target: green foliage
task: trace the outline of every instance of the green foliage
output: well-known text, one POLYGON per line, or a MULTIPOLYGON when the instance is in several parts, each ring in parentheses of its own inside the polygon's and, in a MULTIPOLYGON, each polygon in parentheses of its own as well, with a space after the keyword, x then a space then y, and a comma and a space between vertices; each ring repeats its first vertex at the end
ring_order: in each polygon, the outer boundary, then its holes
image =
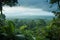
MULTIPOLYGON (((9 21, 11 20, 5 20, 5 15, 1 14, 3 15, 0 15, 0 40, 60 40, 60 12, 55 12, 53 11, 56 17, 51 21, 52 22, 47 24, 45 21, 45 20, 42 19, 38 20, 30 20, 26 21, 28 20, 24 21, 26 20, 20 20, 22 21, 18 20, 9 21), (48 24, 49 24, 49 25, 48 26, 48 24)), ((2 5, 6 5, 13 6, 17 3, 17 0, 4 0, 6 1, 2 0, 0 2, 0 9, 2 12, 2 5)), ((59 8, 60 6, 59 2, 60 0, 50 0, 50 3, 54 4, 52 3, 58 3, 59 8)))
MULTIPOLYGON (((48 26, 45 21, 41 19, 42 20, 34 20, 32 21, 33 20, 29 21, 21 20, 23 21, 17 20, 18 21, 14 20, 16 21, 12 20, 14 21, 6 20, 5 21, 5 25, 1 27, 0 28, 0 38, 4 40, 8 40, 8 39, 12 40, 10 39, 15 40, 52 40, 50 39, 55 40, 60 40, 60 25, 59 20, 60 20, 57 16, 57 18, 54 18, 51 22, 51 24, 50 22, 48 26), (18 26, 16 26, 17 23, 18 26), (16 36, 17 35, 19 36, 16 36)), ((2 20, 1 22, 3 22, 2 20)))
POLYGON ((52 4, 57 2, 59 0, 50 0, 50 4, 51 2, 52 4))
POLYGON ((52 4, 57 3, 59 8, 60 8, 60 0, 50 0, 51 5, 52 4))
POLYGON ((16 0, 1 0, 0 3, 2 2, 2 5, 7 5, 11 6, 15 5, 17 5, 15 4, 19 2, 16 0))
POLYGON ((14 28, 15 30, 13 23, 11 21, 7 21, 9 22, 5 25, 7 26, 1 27, 1 28, 0 32, 1 30, 0 37, 4 38, 2 37, 4 36, 5 39, 4 40, 6 40, 11 39, 9 40, 14 39, 15 39, 16 35, 15 37, 14 28), (3 36, 1 36, 2 34, 3 36), (7 38, 5 38, 5 37, 6 37, 7 38))
POLYGON ((23 30, 27 28, 27 26, 25 25, 23 26, 22 27, 21 25, 20 30, 23 30))
POLYGON ((14 32, 15 28, 14 23, 12 21, 8 21, 7 23, 7 27, 5 29, 7 34, 8 33, 9 34, 10 32, 10 34, 14 32))
MULTIPOLYGON (((42 20, 40 21, 39 19, 38 21, 36 20, 36 21, 30 21, 30 24, 25 24, 26 22, 24 23, 22 20, 20 23, 18 21, 17 24, 19 24, 20 25, 23 22, 22 26, 20 26, 17 28, 17 26, 15 25, 16 23, 14 21, 9 21, 9 20, 5 21, 7 23, 3 27, 0 27, 0 37, 1 39, 3 38, 5 39, 8 40, 9 38, 10 40, 12 39, 12 40, 51 40, 52 39, 52 40, 60 40, 60 31, 59 30, 60 30, 60 25, 59 26, 57 21, 58 19, 57 18, 52 21, 50 24, 50 25, 47 26, 47 24, 45 24, 45 21, 42 20), (20 36, 19 37, 15 35, 23 35, 24 37, 20 36), (29 26, 28 25, 32 25, 32 26, 30 26, 31 28, 29 29, 29 26), (31 24, 34 24, 34 25, 31 24), (34 26, 34 25, 36 25, 34 26), (16 33, 16 32, 18 32, 16 33), (4 35, 2 36, 2 35, 4 35), (43 27, 44 26, 44 27, 43 27), (1 37, 2 37, 2 38, 1 37)), ((29 23, 28 21, 27 23, 29 23)))
POLYGON ((3 14, 2 9, 3 11, 3 5, 9 5, 10 7, 15 6, 18 2, 18 0, 0 0, 0 6, 1 16, 3 14))

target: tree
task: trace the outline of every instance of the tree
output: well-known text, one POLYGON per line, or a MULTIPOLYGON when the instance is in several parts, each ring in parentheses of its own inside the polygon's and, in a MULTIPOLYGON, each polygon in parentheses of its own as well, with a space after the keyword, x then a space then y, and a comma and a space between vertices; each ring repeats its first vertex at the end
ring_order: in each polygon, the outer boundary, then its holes
MULTIPOLYGON (((50 25, 50 28, 48 32, 48 36, 47 37, 51 40, 60 40, 60 30, 59 32, 60 28, 60 12, 52 11, 55 15, 55 19, 54 17, 53 20, 50 25)), ((60 0, 50 0, 51 5, 52 4, 57 3, 59 8, 60 8, 60 0)))
POLYGON ((2 9, 3 11, 3 5, 7 5, 11 6, 11 7, 16 5, 18 2, 18 0, 0 0, 0 14, 1 12, 0 17, 0 25, 4 24, 3 23, 4 20, 5 22, 5 14, 4 16, 2 9))
MULTIPOLYGON (((60 12, 52 11, 55 15, 56 17, 54 19, 57 24, 60 24, 60 12)), ((50 3, 54 4, 52 3, 58 3, 58 7, 60 8, 60 0, 50 0, 50 3)))
MULTIPOLYGON (((55 15, 56 17, 55 16, 56 22, 58 22, 59 24, 60 20, 59 22, 60 18, 60 12, 52 11, 55 15)), ((51 5, 52 4, 57 3, 59 8, 60 8, 60 0, 50 0, 51 5)))
POLYGON ((60 8, 60 0, 50 0, 50 3, 55 4, 53 3, 57 3, 59 8, 60 8))
POLYGON ((0 0, 0 10, 2 15, 2 10, 3 10, 2 6, 5 5, 7 5, 12 6, 17 5, 15 4, 19 2, 16 0, 0 0))
MULTIPOLYGON (((5 25, 5 15, 4 15, 2 10, 3 10, 3 5, 8 5, 12 7, 12 6, 15 6, 18 3, 18 0, 0 0, 0 40, 6 40, 6 36, 2 34, 4 31, 2 31, 3 29, 2 28, 4 28, 5 25)), ((12 27, 13 27, 13 24, 10 23, 10 25, 8 24, 9 25, 6 30, 7 35, 9 33, 12 34, 12 35, 10 35, 10 36, 15 37, 15 35, 13 35, 13 31, 12 32, 13 28, 12 27), (8 30, 8 29, 10 29, 8 30)), ((9 35, 8 35, 9 36, 9 35)))

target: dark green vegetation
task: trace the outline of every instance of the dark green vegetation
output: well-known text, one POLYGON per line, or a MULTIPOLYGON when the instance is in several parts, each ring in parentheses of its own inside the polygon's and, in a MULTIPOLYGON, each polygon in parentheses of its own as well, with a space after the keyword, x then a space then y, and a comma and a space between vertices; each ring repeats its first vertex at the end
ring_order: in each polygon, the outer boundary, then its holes
POLYGON ((60 8, 60 0, 50 0, 50 3, 55 4, 53 3, 57 3, 59 8, 60 8))
POLYGON ((0 0, 0 6, 1 16, 2 14, 3 6, 5 5, 9 5, 10 7, 15 6, 18 2, 18 0, 0 0))
POLYGON ((14 20, 10 21, 12 20, 2 20, 0 19, 1 24, 0 25, 0 40, 8 40, 8 39, 12 40, 10 39, 15 40, 33 40, 37 39, 35 40, 40 40, 40 39, 39 34, 40 36, 40 30, 42 33, 43 29, 41 28, 45 28, 47 25, 47 24, 43 19, 37 20, 17 20, 19 19, 14 20), (38 39, 38 38, 39 38, 39 39, 38 39))
POLYGON ((57 17, 56 19, 54 18, 51 22, 43 20, 44 19, 34 20, 36 19, 32 20, 19 20, 17 19, 13 20, 9 20, 3 19, 5 20, 0 19, 0 23, 1 21, 0 26, 0 40, 9 40, 7 39, 14 40, 52 40, 50 39, 54 40, 57 39, 55 40, 59 39, 59 35, 60 31, 59 33, 60 29, 59 26, 60 24, 56 23, 57 21, 57 17), (54 38, 55 37, 57 38, 54 38))
MULTIPOLYGON (((52 21, 51 19, 51 22, 40 19, 41 20, 19 20, 15 19, 17 20, 13 20, 11 21, 12 20, 7 20, 6 21, 5 16, 6 15, 2 14, 2 4, 5 3, 3 4, 8 4, 8 5, 11 3, 13 4, 17 1, 13 0, 14 1, 10 0, 4 0, 6 1, 2 0, 4 1, 1 0, 0 3, 0 8, 1 12, 0 19, 0 40, 60 40, 60 12, 57 12, 53 11, 54 15, 55 13, 55 19, 54 17, 52 21), (13 2, 14 3, 12 3, 12 2, 13 2)), ((60 0, 51 0, 51 3, 56 3, 57 2, 59 6, 60 9, 60 3, 59 5, 60 0)), ((12 5, 10 5, 10 6, 11 6, 12 5)))

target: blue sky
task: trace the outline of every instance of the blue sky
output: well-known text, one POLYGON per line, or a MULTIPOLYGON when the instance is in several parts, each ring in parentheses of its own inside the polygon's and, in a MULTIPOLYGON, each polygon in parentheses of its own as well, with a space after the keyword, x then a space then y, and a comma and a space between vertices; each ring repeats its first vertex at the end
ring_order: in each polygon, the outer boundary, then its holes
POLYGON ((54 11, 52 10, 56 11, 57 9, 57 4, 53 4, 53 6, 51 3, 50 5, 50 0, 18 0, 18 1, 21 7, 22 6, 26 7, 37 8, 42 9, 46 11, 54 11), (50 6, 52 5, 52 7, 50 6), (51 7, 51 8, 50 9, 50 7, 51 7))
POLYGON ((13 17, 20 16, 33 16, 37 15, 48 16, 53 16, 54 14, 50 11, 53 10, 57 9, 55 5, 55 8, 49 8, 51 4, 49 4, 49 0, 48 1, 46 0, 18 0, 20 6, 16 7, 5 7, 7 6, 3 7, 4 10, 3 11, 6 16, 10 17, 15 16, 13 17))

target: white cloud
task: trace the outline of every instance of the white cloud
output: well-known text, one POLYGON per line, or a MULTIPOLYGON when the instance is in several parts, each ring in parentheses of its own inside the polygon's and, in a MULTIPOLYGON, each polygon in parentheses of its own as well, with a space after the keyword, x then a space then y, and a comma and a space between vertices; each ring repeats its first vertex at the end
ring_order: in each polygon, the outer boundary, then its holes
POLYGON ((3 11, 5 15, 9 17, 9 16, 13 17, 14 15, 14 17, 19 16, 26 16, 39 15, 44 15, 53 16, 53 13, 42 10, 43 9, 32 8, 20 7, 3 7, 4 10, 3 11))

